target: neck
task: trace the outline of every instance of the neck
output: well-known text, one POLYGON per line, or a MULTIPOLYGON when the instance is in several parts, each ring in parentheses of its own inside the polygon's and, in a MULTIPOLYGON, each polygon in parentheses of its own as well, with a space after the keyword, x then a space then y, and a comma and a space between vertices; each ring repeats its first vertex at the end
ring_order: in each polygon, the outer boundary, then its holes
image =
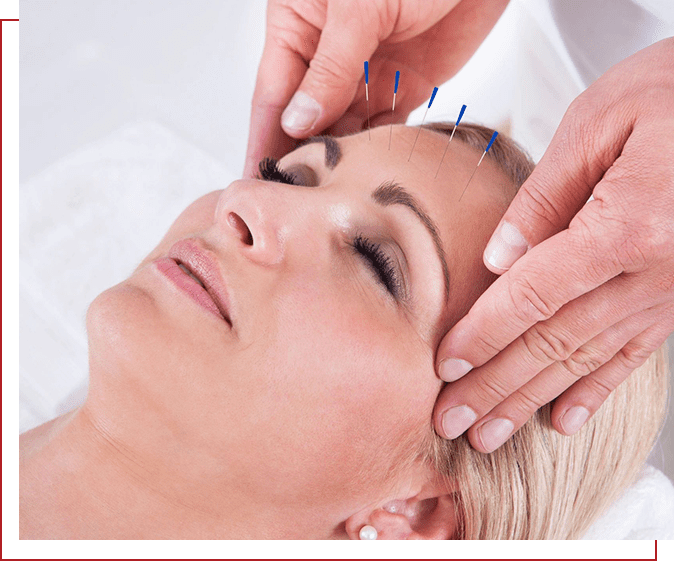
POLYGON ((291 537, 280 520, 293 520, 292 512, 281 513, 262 505, 256 505, 250 494, 241 495, 241 485, 234 484, 221 467, 208 478, 204 472, 209 466, 201 466, 198 481, 193 481, 194 467, 200 460, 196 457, 190 466, 175 465, 166 467, 167 462, 156 463, 150 456, 137 454, 133 448, 109 434, 86 405, 20 436, 20 534, 22 539, 238 539, 269 537, 291 537))

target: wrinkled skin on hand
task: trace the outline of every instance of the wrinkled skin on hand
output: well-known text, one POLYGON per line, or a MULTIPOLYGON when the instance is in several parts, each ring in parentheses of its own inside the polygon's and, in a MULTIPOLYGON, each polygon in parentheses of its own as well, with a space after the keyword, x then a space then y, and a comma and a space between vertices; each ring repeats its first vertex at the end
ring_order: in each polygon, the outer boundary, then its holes
POLYGON ((600 406, 611 392, 674 331, 674 98, 674 39, 666 39, 646 48, 613 67, 572 103, 544 156, 509 207, 484 253, 485 266, 501 275, 445 337, 436 354, 440 377, 451 382, 442 390, 435 407, 434 420, 438 433, 452 439, 467 430, 473 447, 486 453, 498 447, 529 419, 538 408, 556 398, 552 413, 553 426, 562 434, 573 434, 600 406), (442 363, 447 357, 461 360, 442 363), (595 199, 585 204, 591 194, 595 199))

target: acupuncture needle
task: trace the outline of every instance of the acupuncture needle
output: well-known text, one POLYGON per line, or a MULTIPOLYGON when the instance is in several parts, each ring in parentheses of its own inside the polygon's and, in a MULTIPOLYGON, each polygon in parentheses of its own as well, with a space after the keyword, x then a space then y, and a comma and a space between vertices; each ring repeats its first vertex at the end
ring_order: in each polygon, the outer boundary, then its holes
POLYGON ((440 163, 438 167, 434 178, 437 178, 440 169, 448 148, 455 133, 456 129, 460 122, 465 111, 467 107, 464 103, 461 109, 457 121, 456 121, 453 129, 446 146, 441 159, 440 163))
POLYGON ((420 133, 421 129, 426 117, 428 110, 431 106, 439 87, 434 87, 430 100, 418 129, 418 132, 411 150, 410 155, 408 158, 408 162, 409 162, 420 133))
POLYGON ((365 85, 366 100, 367 112, 368 134, 369 141, 370 139, 371 141, 370 124, 369 98, 368 84, 369 80, 368 61, 364 61, 365 85))
POLYGON ((391 143, 392 131, 393 121, 393 117, 395 106, 396 96, 398 88, 399 83, 400 71, 396 71, 395 80, 395 84, 393 97, 392 108, 391 121, 390 128, 389 143, 388 148, 390 151, 391 143))
POLYGON ((489 150, 496 138, 499 133, 495 130, 488 144, 477 165, 470 177, 459 199, 459 203, 461 199, 477 170, 479 166, 482 162, 486 154, 489 150))

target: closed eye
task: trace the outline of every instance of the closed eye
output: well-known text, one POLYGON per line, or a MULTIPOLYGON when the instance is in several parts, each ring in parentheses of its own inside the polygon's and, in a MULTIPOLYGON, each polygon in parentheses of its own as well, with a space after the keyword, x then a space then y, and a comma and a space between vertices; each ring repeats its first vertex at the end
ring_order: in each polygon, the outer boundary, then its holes
POLYGON ((259 173, 257 178, 262 180, 279 182, 281 183, 295 185, 300 185, 297 178, 294 174, 284 171, 279 167, 277 159, 267 157, 260 161, 258 168, 259 168, 259 173))
POLYGON ((370 267, 376 275, 377 279, 396 300, 400 298, 401 292, 401 283, 392 258, 382 250, 381 245, 359 234, 355 238, 353 242, 353 247, 355 251, 365 259, 370 267))
MULTIPOLYGON (((359 234, 354 239, 352 243, 355 252, 365 260, 379 283, 397 300, 401 298, 402 284, 393 259, 382 249, 380 244, 369 239, 359 234)), ((305 183, 299 180, 297 175, 280 168, 278 160, 268 157, 260 161, 257 179, 282 183, 292 185, 304 185, 305 183)))

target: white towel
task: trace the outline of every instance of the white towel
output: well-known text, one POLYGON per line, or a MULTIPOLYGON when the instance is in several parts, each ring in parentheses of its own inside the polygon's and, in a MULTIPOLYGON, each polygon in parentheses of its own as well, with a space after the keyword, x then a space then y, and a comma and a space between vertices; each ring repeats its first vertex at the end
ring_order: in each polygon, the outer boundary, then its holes
POLYGON ((582 539, 620 540, 624 539, 637 540, 659 540, 674 539, 674 485, 663 473, 648 464, 642 471, 640 478, 621 495, 601 517, 591 527, 582 539))
POLYGON ((86 395, 88 370, 85 313, 92 300, 104 290, 125 279, 159 241, 175 218, 188 204, 207 192, 225 187, 238 176, 207 154, 165 127, 150 120, 130 123, 109 135, 63 158, 20 186, 20 433, 81 405, 86 395))

